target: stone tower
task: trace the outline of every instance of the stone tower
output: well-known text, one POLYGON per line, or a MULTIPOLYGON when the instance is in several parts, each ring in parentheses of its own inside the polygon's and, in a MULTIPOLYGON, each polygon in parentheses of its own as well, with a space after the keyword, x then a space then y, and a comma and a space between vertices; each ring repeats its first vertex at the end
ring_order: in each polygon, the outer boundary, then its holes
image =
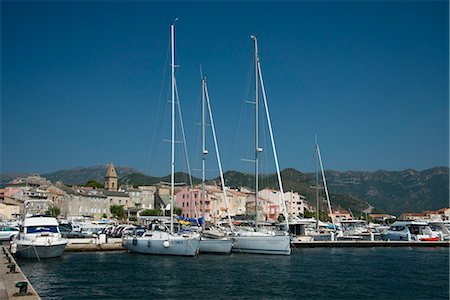
POLYGON ((104 188, 107 190, 112 191, 117 191, 118 187, 118 177, 116 171, 112 162, 111 162, 108 168, 107 173, 105 177, 105 184, 104 188))

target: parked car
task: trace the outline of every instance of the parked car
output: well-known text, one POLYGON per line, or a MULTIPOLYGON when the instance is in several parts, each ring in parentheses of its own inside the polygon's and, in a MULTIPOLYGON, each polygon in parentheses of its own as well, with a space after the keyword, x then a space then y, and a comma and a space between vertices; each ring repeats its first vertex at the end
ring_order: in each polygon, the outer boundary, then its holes
POLYGON ((0 227, 0 240, 3 241, 8 240, 12 240, 12 239, 15 235, 19 233, 19 228, 15 227, 11 227, 5 226, 4 227, 0 227))
POLYGON ((84 238, 86 237, 85 234, 84 234, 80 232, 74 231, 70 231, 72 232, 67 233, 65 237, 68 238, 84 238))

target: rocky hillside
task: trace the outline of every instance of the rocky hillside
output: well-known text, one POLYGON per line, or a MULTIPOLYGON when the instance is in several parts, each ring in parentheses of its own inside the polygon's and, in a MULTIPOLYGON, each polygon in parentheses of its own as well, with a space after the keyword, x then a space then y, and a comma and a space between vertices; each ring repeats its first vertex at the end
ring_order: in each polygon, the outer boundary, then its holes
MULTIPOLYGON (((83 184, 92 179, 103 183, 107 171, 108 165, 97 165, 99 166, 87 167, 82 167, 71 169, 62 170, 40 175, 46 178, 53 182, 60 181, 66 184, 83 184)), ((141 174, 140 172, 132 168, 127 167, 115 166, 117 174, 120 178, 130 174, 141 174)))
POLYGON ((449 169, 445 167, 439 167, 420 171, 409 169, 402 171, 383 171, 383 170, 372 172, 348 172, 326 171, 330 191, 342 193, 349 193, 356 197, 367 201, 379 210, 399 214, 402 212, 419 212, 427 209, 432 210, 449 206, 449 169))

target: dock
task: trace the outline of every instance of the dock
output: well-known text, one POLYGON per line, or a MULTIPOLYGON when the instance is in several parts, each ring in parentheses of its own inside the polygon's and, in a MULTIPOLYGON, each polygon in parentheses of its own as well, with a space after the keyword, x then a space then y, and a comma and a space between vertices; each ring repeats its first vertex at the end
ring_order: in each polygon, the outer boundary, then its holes
POLYGON ((27 278, 24 274, 14 258, 9 251, 8 247, 1 246, 0 255, 1 255, 0 264, 0 299, 11 300, 37 300, 41 299, 27 278))
POLYGON ((426 242, 410 241, 354 241, 347 241, 300 241, 292 242, 291 246, 295 248, 304 248, 327 247, 357 247, 361 248, 374 247, 446 247, 448 248, 450 244, 450 241, 428 241, 426 242))
POLYGON ((125 251, 125 249, 122 245, 122 239, 114 238, 110 238, 106 241, 101 241, 94 239, 69 239, 69 243, 67 245, 65 249, 66 252, 77 252, 98 251, 125 251))

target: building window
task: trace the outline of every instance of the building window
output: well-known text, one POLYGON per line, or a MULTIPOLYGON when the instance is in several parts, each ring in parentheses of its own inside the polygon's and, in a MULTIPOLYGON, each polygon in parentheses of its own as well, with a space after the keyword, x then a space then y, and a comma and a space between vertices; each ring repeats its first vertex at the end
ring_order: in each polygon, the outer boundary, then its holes
POLYGON ((189 207, 189 202, 186 202, 186 207, 189 207))

